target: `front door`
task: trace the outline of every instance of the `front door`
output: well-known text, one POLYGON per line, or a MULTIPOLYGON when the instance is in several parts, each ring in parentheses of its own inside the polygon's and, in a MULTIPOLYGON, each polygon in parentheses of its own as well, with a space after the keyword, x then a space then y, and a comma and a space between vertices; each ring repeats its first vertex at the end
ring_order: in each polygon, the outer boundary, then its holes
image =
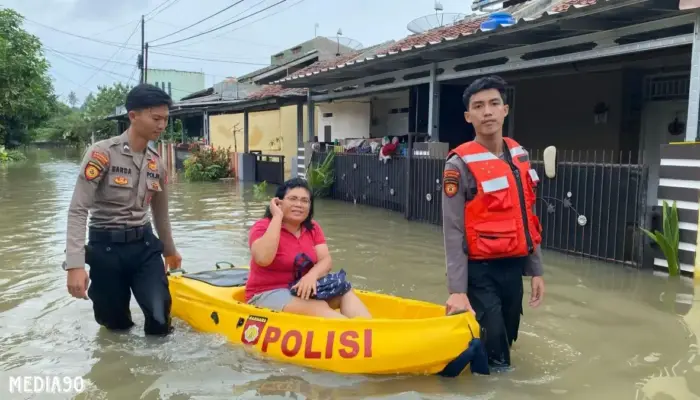
POLYGON ((653 101, 646 104, 643 109, 642 140, 642 159, 649 169, 647 205, 652 206, 657 204, 657 192, 659 181, 660 157, 660 146, 672 142, 684 141, 685 135, 685 128, 688 103, 684 100, 676 101, 653 101), (676 120, 681 124, 675 124, 676 120))

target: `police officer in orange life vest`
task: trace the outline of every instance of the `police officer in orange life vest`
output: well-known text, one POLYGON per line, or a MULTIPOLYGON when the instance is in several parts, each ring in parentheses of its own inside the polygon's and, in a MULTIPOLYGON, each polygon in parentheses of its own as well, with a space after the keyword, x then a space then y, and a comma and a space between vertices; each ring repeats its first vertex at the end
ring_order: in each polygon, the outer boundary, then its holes
POLYGON ((167 170, 158 153, 148 146, 148 142, 157 139, 166 127, 172 102, 167 93, 153 85, 142 84, 133 88, 127 95, 125 105, 130 121, 130 128, 120 135, 94 143, 87 151, 83 159, 68 212, 66 258, 63 268, 67 270, 67 285, 69 293, 75 298, 86 298, 86 291, 93 305, 94 316, 97 323, 111 330, 125 330, 134 326, 129 307, 132 291, 145 316, 144 330, 147 335, 166 335, 172 331, 170 318, 171 302, 163 255, 169 268, 178 268, 182 260, 173 241, 169 219, 167 185, 167 170), (89 210, 91 214, 88 243, 85 247, 86 225, 89 210), (154 234, 147 211, 150 205, 158 237, 154 234), (89 280, 84 264, 90 265, 89 280))
POLYGON ((517 338, 523 301, 523 275, 531 276, 532 293, 529 302, 530 307, 539 307, 544 295, 543 269, 539 246, 541 239, 541 226, 534 212, 535 187, 539 179, 535 170, 530 168, 528 155, 520 145, 512 139, 503 137, 503 124, 508 112, 505 95, 506 82, 496 75, 477 79, 464 91, 465 119, 474 126, 476 139, 458 146, 449 153, 443 173, 443 227, 449 297, 446 303, 446 313, 465 311, 474 313, 482 328, 482 334, 491 367, 510 367, 510 347, 517 338))

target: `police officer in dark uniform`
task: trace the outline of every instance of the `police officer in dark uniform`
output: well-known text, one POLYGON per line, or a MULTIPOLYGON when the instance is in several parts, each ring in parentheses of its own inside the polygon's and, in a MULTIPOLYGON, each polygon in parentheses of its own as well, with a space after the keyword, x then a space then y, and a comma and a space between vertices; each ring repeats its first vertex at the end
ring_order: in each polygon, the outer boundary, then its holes
POLYGON ((508 112, 505 95, 506 83, 500 77, 492 76, 477 79, 464 91, 465 119, 474 126, 475 139, 459 146, 450 152, 443 173, 443 227, 449 297, 446 303, 446 313, 465 311, 474 313, 482 328, 482 334, 491 367, 510 366, 510 347, 517 337, 522 312, 523 292, 522 275, 531 276, 532 294, 529 303, 531 307, 538 307, 544 296, 543 268, 539 246, 541 239, 541 226, 534 212, 535 187, 539 179, 535 170, 531 168, 527 152, 514 140, 503 137, 503 124, 508 112))
POLYGON ((172 101, 167 93, 151 84, 139 84, 128 93, 125 103, 131 126, 121 135, 94 143, 87 151, 83 159, 68 212, 66 258, 63 268, 67 270, 67 284, 69 293, 75 298, 86 298, 86 291, 93 304, 94 315, 97 323, 111 330, 126 330, 134 326, 129 307, 132 292, 145 316, 145 332, 149 335, 166 335, 172 331, 170 317, 171 302, 165 264, 170 268, 179 268, 181 258, 174 244, 169 219, 167 186, 168 180, 167 169, 156 150, 147 146, 149 141, 156 140, 166 128, 172 101), (150 205, 158 237, 154 234, 148 213, 150 205), (91 213, 87 247, 85 241, 88 212, 91 213), (85 264, 90 265, 90 277, 85 270, 85 264))

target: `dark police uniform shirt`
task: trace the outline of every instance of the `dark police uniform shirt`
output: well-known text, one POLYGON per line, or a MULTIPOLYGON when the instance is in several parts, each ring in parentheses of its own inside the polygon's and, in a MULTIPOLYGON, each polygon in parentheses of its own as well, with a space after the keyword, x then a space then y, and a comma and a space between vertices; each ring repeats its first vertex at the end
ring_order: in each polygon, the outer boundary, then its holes
POLYGON ((149 205, 152 211, 155 227, 164 245, 164 255, 171 255, 176 251, 170 228, 167 189, 167 170, 157 152, 148 146, 144 153, 132 152, 128 144, 128 130, 121 135, 97 142, 88 149, 82 161, 80 171, 68 211, 66 257, 66 269, 83 268, 85 264, 85 254, 84 250, 88 210, 91 214, 90 227, 105 229, 123 229, 142 226, 151 221, 148 212, 149 205))
MULTIPOLYGON (((464 214, 465 203, 473 199, 477 190, 476 182, 473 176, 469 171, 467 166, 457 155, 446 160, 445 171, 455 171, 459 172, 458 186, 455 193, 452 197, 447 196, 443 188, 442 193, 443 229, 448 287, 449 293, 466 293, 468 281, 468 256, 465 244, 465 234, 464 227, 465 223, 464 214)), ((530 255, 524 272, 528 276, 541 276, 543 272, 540 246, 537 246, 534 252, 530 255)), ((503 159, 503 153, 498 157, 503 159)))

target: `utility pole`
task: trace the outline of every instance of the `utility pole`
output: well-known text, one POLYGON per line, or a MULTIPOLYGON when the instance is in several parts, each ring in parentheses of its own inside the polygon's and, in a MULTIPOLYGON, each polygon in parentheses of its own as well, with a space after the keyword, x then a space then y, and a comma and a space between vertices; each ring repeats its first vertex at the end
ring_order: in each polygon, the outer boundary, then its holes
POLYGON ((148 60, 148 43, 145 43, 144 62, 144 74, 143 83, 146 83, 147 81, 148 60))
POLYGON ((141 24, 141 52, 139 64, 139 67, 141 71, 140 78, 140 82, 143 83, 145 82, 144 63, 145 38, 145 22, 144 15, 142 15, 141 24))

